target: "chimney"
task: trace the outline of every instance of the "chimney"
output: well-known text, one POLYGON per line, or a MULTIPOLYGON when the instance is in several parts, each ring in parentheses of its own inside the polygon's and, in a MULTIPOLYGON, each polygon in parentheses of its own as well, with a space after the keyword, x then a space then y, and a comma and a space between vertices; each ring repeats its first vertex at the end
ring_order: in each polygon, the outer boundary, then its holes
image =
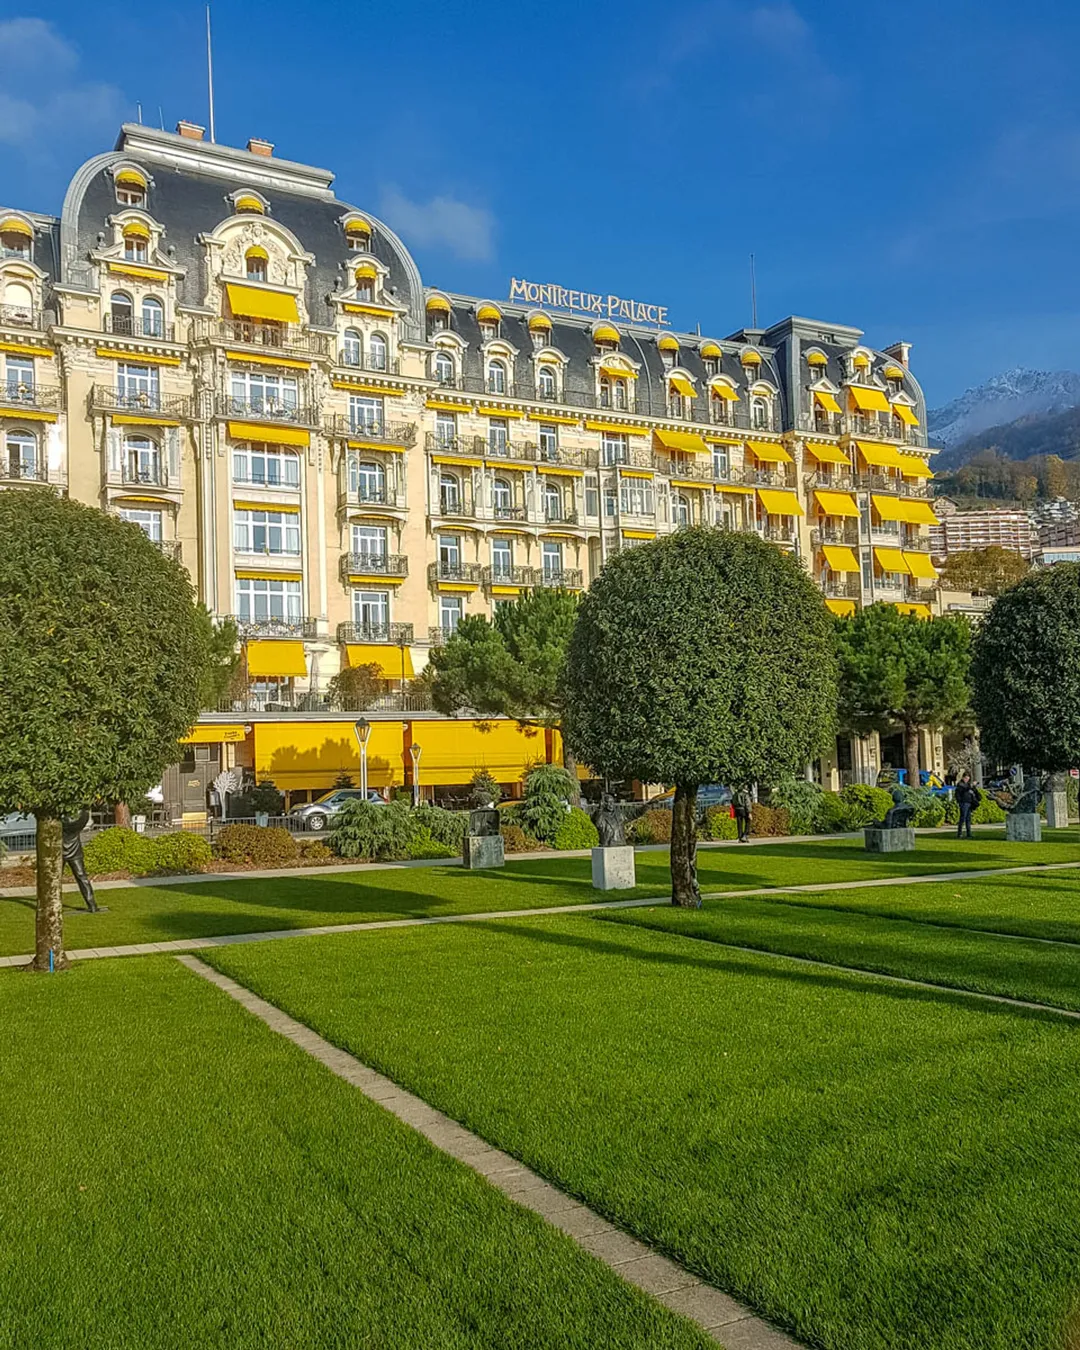
POLYGON ((264 157, 271 157, 274 149, 274 145, 268 141, 256 138, 249 138, 247 145, 247 149, 250 153, 264 157))
POLYGON ((905 369, 909 369, 909 356, 911 348, 911 343, 901 341, 893 344, 889 347, 884 348, 885 354, 897 360, 905 369))
POLYGON ((181 120, 177 122, 176 131, 181 137, 198 141, 203 139, 205 128, 189 121, 181 120))

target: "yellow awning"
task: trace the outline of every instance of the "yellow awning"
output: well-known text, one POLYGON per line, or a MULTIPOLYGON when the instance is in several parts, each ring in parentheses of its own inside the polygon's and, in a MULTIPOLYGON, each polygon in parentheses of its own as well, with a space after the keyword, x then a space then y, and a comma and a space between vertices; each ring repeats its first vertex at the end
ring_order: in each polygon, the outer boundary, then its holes
POLYGON ((140 365, 149 364, 167 366, 179 366, 181 362, 181 357, 165 356, 143 352, 134 353, 130 351, 117 350, 110 348, 98 347, 95 354, 101 358, 136 363, 140 365))
POLYGON ((551 330, 553 325, 551 319, 545 314, 533 314, 528 321, 528 326, 530 330, 551 330))
POLYGON ((823 353, 819 351, 811 351, 806 358, 808 364, 815 367, 825 367, 828 363, 828 357, 823 353))
POLYGON ((898 498, 874 494, 871 499, 874 509, 883 521, 896 522, 906 521, 907 517, 905 513, 905 503, 898 498))
MULTIPOLYGON (((608 432, 638 436, 648 435, 649 427, 628 425, 590 419, 585 421, 585 428, 591 431, 608 432)), ((541 416, 540 420, 544 420, 541 416)))
POLYGON ((711 341, 707 341, 700 347, 700 354, 702 358, 709 359, 716 359, 722 357, 722 350, 716 342, 711 341))
POLYGON ((305 447, 309 445, 310 436, 308 431, 289 426, 230 421, 228 425, 228 435, 231 440, 250 441, 305 447))
POLYGON ((935 525, 939 523, 938 519, 930 503, 925 500, 905 499, 900 499, 900 505, 903 511, 901 518, 905 523, 920 525, 935 525))
POLYGON ((882 390, 855 385, 849 385, 848 392, 855 407, 863 411, 878 411, 887 412, 891 409, 885 394, 882 390))
POLYGON ((226 290, 231 310, 235 316, 291 323, 299 323, 299 316, 295 296, 232 283, 226 283, 226 290))
POLYGON ((833 491, 815 490, 814 497, 824 515, 859 518, 859 509, 854 497, 850 493, 833 491))
POLYGON ((435 295, 428 297, 426 304, 426 310, 429 312, 438 312, 449 313, 451 309, 450 301, 441 296, 435 295))
POLYGON ((858 573, 860 569, 859 561, 853 549, 847 546, 833 545, 824 545, 821 550, 830 569, 836 572, 845 572, 858 573))
POLYGON ((366 221, 358 219, 354 219, 347 222, 344 227, 344 232, 348 235, 359 235, 368 236, 372 232, 370 224, 366 221))
POLYGON ((713 394, 728 401, 739 401, 739 395, 737 391, 729 385, 721 381, 714 379, 710 384, 710 388, 713 394))
POLYGON ((659 430, 654 431, 657 439, 665 448, 677 451, 707 454, 711 452, 701 436, 695 433, 659 430))
POLYGON ((257 260, 268 261, 269 256, 266 250, 260 246, 256 245, 248 249, 245 255, 245 259, 253 259, 257 260))
POLYGON ((594 342, 611 342, 618 343, 620 339, 618 331, 613 326, 606 324, 600 324, 595 329, 593 333, 593 338, 594 342))
POLYGON ((898 451, 898 461, 902 476, 923 479, 930 479, 934 476, 927 463, 918 456, 898 451))
POLYGON ((841 411, 839 404, 833 394, 827 391, 820 391, 814 390, 814 399, 822 408, 831 413, 839 414, 841 411))
POLYGON ((351 667, 373 664, 380 666, 382 678, 391 679, 401 678, 404 669, 404 678, 414 678, 414 671, 410 646, 402 648, 387 645, 361 644, 347 644, 346 649, 347 665, 351 667))
POLYGON ((498 308, 493 305, 485 304, 479 307, 476 314, 478 321, 485 322, 498 322, 501 318, 501 313, 498 308))
POLYGON ((143 174, 133 169, 125 169, 115 175, 115 182, 121 184, 133 184, 146 188, 147 181, 143 174))
POLYGON ((850 461, 847 453, 836 444, 828 443, 805 442, 805 450, 821 463, 831 463, 850 467, 850 461))
POLYGON ((839 617, 851 617, 855 612, 856 608, 855 601, 851 599, 831 599, 826 599, 826 606, 833 614, 839 617))
POLYGON ((866 369, 870 367, 871 361, 869 357, 863 353, 859 353, 854 356, 853 361, 853 365, 859 369, 866 369))
POLYGON ((897 603, 896 607, 900 613, 911 615, 924 620, 931 618, 931 611, 929 606, 921 603, 897 603))
POLYGON ((914 410, 909 405, 902 403, 895 403, 891 405, 893 413, 901 418, 904 423, 910 426, 919 426, 918 417, 914 410))
POLYGON ((146 225, 139 221, 131 221, 124 225, 122 233, 125 238, 132 237, 150 239, 150 230, 146 225))
POLYGON ((759 489, 757 491, 757 497, 767 513, 772 515, 793 516, 801 516, 805 513, 795 492, 788 490, 759 489))
POLYGON ((662 336, 657 343, 658 349, 662 351, 678 351, 680 347, 678 340, 671 334, 662 336))
POLYGON ((372 279, 378 277, 378 270, 372 263, 363 262, 356 267, 354 271, 354 276, 358 279, 372 279))
POLYGON ((756 351, 750 349, 739 354, 743 365, 760 365, 762 362, 762 356, 756 351))
POLYGON ((886 379, 903 379, 905 375, 904 369, 896 365, 890 365, 885 368, 883 372, 886 379))
POLYGON ((893 446, 860 440, 856 442, 860 453, 869 466, 895 468, 900 467, 900 454, 893 446))
POLYGON ((27 223, 17 218, 9 217, 0 222, 0 232, 5 233, 16 233, 28 238, 33 238, 33 230, 27 223))
POLYGON ((264 213, 264 207, 261 201, 257 197, 249 195, 239 197, 235 200, 234 207, 237 212, 252 212, 262 214, 264 213))
POLYGON ((303 642, 288 640, 248 640, 245 645, 248 673, 250 677, 307 677, 307 668, 303 642))
POLYGON ((771 463, 792 462, 792 457, 789 453, 781 444, 774 442, 748 440, 745 445, 758 460, 771 463))
POLYGON ((904 551, 904 557, 911 575, 919 579, 936 580, 938 574, 928 555, 920 552, 914 552, 904 551))
POLYGON ((621 366, 608 363, 603 363, 600 367, 601 373, 610 377, 626 379, 637 379, 637 372, 626 369, 621 366))
POLYGON ((246 738, 245 726, 241 724, 208 724, 194 727, 186 736, 180 738, 179 743, 187 745, 193 744, 242 743, 246 738))
POLYGON ((654 479, 654 470, 636 469, 619 466, 619 473, 622 478, 649 479, 654 479))
POLYGON ((625 538, 640 540, 652 540, 656 538, 656 531, 622 529, 622 536, 625 538))
POLYGON ((873 551, 875 559, 883 571, 895 573, 910 574, 910 570, 906 561, 904 553, 900 549, 884 547, 875 547, 873 551))
POLYGON ((670 384, 682 395, 688 397, 695 397, 696 393, 693 385, 687 377, 677 374, 670 377, 670 384))

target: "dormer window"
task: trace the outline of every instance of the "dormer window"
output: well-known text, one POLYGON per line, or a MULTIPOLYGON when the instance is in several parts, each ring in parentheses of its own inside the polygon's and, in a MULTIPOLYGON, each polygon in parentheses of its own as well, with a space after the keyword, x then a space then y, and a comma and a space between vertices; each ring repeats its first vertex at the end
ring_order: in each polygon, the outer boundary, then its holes
POLYGON ((614 351, 618 349, 620 338, 617 330, 609 324, 599 324, 593 332, 593 339, 598 351, 614 351))
POLYGON ((378 275, 377 269, 372 265, 364 264, 357 267, 355 273, 355 291, 357 299, 368 301, 374 300, 378 275))
POLYGON ((707 377, 711 377, 719 374, 722 356, 722 351, 717 343, 710 341, 703 344, 699 350, 707 377))
POLYGON ((149 230, 145 225, 135 222, 125 226, 123 230, 123 243, 125 260, 138 263, 144 263, 148 260, 149 238, 149 230))
POLYGON ((476 317, 481 337, 485 341, 493 340, 499 336, 501 320, 501 313, 494 305, 482 305, 477 311, 476 317))
POLYGON ((450 327, 450 303, 444 296, 434 295, 429 297, 426 303, 426 310, 429 333, 448 331, 450 327))
POLYGON ((370 224, 363 220, 356 219, 346 222, 344 228, 346 246, 349 251, 366 253, 371 251, 371 240, 372 232, 370 224))
POLYGON ((677 362, 680 348, 678 341, 674 336, 667 334, 659 339, 657 345, 665 368, 670 369, 674 367, 677 362))
POLYGON ((252 194, 241 194, 234 199, 234 211, 239 214, 266 214, 266 204, 259 198, 252 194))
POLYGON ((718 374, 719 370, 719 361, 714 357, 707 357, 702 360, 707 377, 712 377, 718 374))
POLYGON ((147 179, 138 170, 127 168, 119 171, 116 175, 114 180, 116 199, 121 205, 136 207, 145 207, 147 195, 147 179))
POLYGON ((539 350, 551 344, 552 322, 545 314, 535 314, 528 319, 528 327, 534 350, 539 350))
POLYGON ((751 399, 751 420, 754 430, 769 430, 771 418, 771 399, 764 395, 754 395, 751 399))
POLYGON ((447 352, 437 352, 433 361, 433 376, 440 384, 449 385, 454 384, 455 374, 454 360, 447 352))
POLYGON ((0 223, 0 256, 20 258, 26 260, 30 260, 33 235, 31 227, 25 222, 16 218, 10 218, 0 223))
POLYGON ((257 246, 248 250, 245 256, 245 271, 247 279, 257 282, 266 282, 268 278, 268 253, 262 248, 257 246))

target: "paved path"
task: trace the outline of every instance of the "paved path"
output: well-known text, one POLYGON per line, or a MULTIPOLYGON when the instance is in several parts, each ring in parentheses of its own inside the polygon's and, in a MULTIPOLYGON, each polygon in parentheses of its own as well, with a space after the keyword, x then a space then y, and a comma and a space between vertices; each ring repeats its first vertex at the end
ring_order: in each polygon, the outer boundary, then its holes
POLYGON ((425 1137, 432 1145, 474 1170, 518 1204, 540 1215, 617 1273, 673 1311, 692 1320, 727 1350, 799 1350, 799 1343, 762 1321, 745 1307, 624 1232, 517 1161, 396 1084, 236 982, 190 956, 180 956, 180 962, 231 996, 272 1030, 284 1036, 358 1090, 425 1137))
MULTIPOLYGON (((187 952, 222 946, 381 929, 569 914, 609 909, 652 906, 666 902, 662 894, 650 897, 514 910, 381 920, 170 940, 126 945, 68 949, 67 954, 72 960, 187 952)), ((885 878, 875 878, 833 883, 811 883, 798 886, 757 888, 705 893, 704 899, 730 899, 752 897, 781 898, 786 894, 826 892, 882 886, 950 882, 1024 873, 1080 868, 1079 861, 885 878)), ((984 932, 989 936, 1067 946, 1078 945, 1062 939, 1030 938, 1020 934, 995 933, 988 930, 962 930, 984 932)), ((0 956, 0 968, 21 966, 29 962, 31 954, 0 956)), ((925 925, 953 929, 961 925, 925 925)))

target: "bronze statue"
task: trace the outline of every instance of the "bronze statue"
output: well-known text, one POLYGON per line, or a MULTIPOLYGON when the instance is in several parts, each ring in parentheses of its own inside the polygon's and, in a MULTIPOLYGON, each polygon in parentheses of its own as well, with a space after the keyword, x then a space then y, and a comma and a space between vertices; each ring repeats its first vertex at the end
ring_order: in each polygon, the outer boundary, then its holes
POLYGON ((593 814, 593 821, 599 834, 599 846, 603 848, 620 847, 626 846, 625 825, 623 813, 610 792, 604 792, 601 797, 600 802, 593 814))
POLYGON ((90 813, 85 808, 77 818, 62 821, 62 861, 69 866, 78 886, 80 893, 89 912, 99 912, 92 884, 86 870, 81 839, 81 832, 90 821, 90 813))
POLYGON ((886 829, 895 829, 911 827, 916 808, 904 802, 904 790, 897 782, 891 790, 893 805, 887 811, 880 827, 886 829))
POLYGON ((1044 785, 1042 779, 1036 775, 1027 774, 1024 779, 1023 784, 1014 801, 1007 809, 1010 814, 1032 814, 1037 813, 1040 799, 1043 795, 1044 785))
POLYGON ((472 810, 469 815, 468 835, 475 837, 486 837, 499 836, 501 820, 498 810, 490 807, 472 810))

